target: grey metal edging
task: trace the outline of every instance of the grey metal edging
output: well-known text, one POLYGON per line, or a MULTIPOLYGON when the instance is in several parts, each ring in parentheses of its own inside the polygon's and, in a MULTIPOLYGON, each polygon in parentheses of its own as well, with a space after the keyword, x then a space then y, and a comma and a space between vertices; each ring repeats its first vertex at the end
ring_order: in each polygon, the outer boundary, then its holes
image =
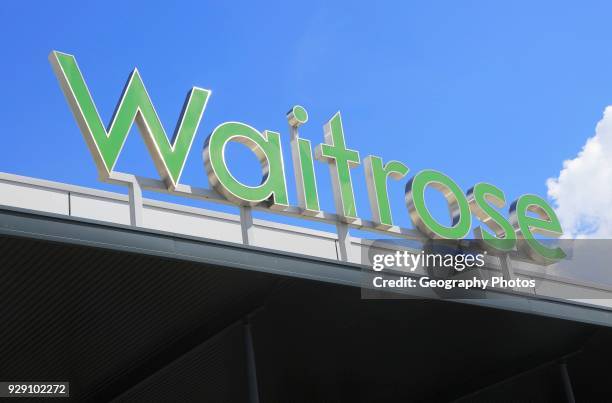
MULTIPOLYGON (((58 214, 32 212, 24 209, 1 207, 0 212, 0 234, 10 236, 30 238, 77 245, 81 245, 203 263, 224 267, 248 270, 356 287, 362 287, 362 266, 355 264, 285 252, 280 252, 258 247, 192 237, 116 224, 111 224, 90 220, 78 219, 58 214)), ((579 303, 532 296, 500 294, 499 298, 450 300, 449 302, 470 304, 485 307, 527 313, 604 326, 612 328, 612 311, 579 303)))
POLYGON ((0 207, 0 234, 4 235, 22 237, 129 252, 249 270, 254 270, 267 273, 355 286, 360 286, 360 266, 316 257, 309 257, 288 252, 279 252, 255 246, 248 246, 217 240, 210 240, 160 231, 84 219, 79 219, 58 214, 33 212, 25 209, 0 207))
MULTIPOLYGON (((67 196, 67 210, 69 217, 72 213, 72 197, 98 198, 108 200, 120 201, 130 205, 128 195, 45 180, 0 172, 0 182, 4 182, 38 188, 45 190, 57 192, 64 192, 67 196)), ((367 244, 367 240, 352 237, 348 234, 343 237, 342 231, 330 232, 317 230, 270 221, 253 218, 253 226, 262 228, 273 229, 314 236, 333 240, 339 261, 349 257, 347 253, 352 250, 352 244, 367 244)), ((519 263, 530 263, 514 253, 507 264, 513 263, 511 267, 514 274, 520 274, 566 284, 592 288, 599 291, 612 292, 612 286, 579 279, 562 277, 557 274, 542 274, 535 270, 523 268, 519 263)), ((142 206, 157 209, 161 209, 180 214, 185 213, 203 217, 220 219, 241 224, 240 216, 233 214, 150 199, 142 198, 142 206)), ((394 235, 389 240, 398 239, 394 235)), ((355 261, 355 257, 348 260, 355 261)), ((264 214, 272 214, 270 211, 264 214)))

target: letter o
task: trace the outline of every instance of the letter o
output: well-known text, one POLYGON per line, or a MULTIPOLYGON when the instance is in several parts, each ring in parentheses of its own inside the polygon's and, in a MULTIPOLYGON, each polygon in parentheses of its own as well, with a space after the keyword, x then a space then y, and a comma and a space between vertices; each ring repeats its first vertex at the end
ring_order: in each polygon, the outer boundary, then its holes
POLYGON ((471 228, 471 215, 467 198, 457 184, 448 176, 438 171, 432 170, 423 170, 414 176, 406 185, 405 199, 410 216, 413 223, 418 229, 430 238, 445 239, 461 239, 468 235, 471 228), (431 214, 425 202, 425 191, 429 185, 442 193, 448 204, 450 216, 452 222, 452 226, 446 226, 439 223, 431 214))

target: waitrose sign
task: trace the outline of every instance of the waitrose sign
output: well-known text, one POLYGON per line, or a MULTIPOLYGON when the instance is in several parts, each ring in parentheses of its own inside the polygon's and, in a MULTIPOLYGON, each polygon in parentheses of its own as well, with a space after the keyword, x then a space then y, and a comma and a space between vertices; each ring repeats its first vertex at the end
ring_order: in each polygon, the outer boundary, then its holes
MULTIPOLYGON (((543 242, 542 236, 556 238, 562 235, 562 229, 554 211, 545 200, 536 195, 526 194, 509 204, 507 217, 500 212, 507 204, 504 192, 493 184, 477 183, 465 193, 449 176, 434 170, 422 170, 406 182, 405 203, 413 224, 425 236, 436 239, 464 239, 469 233, 474 215, 482 225, 474 228, 474 234, 488 250, 503 253, 518 249, 540 263, 549 264, 565 257, 562 249, 543 242), (450 213, 450 223, 443 223, 434 218, 427 205, 425 193, 428 186, 440 191, 447 201, 450 213)), ((136 122, 160 176, 169 190, 177 188, 188 155, 211 94, 210 90, 194 86, 188 94, 173 138, 169 140, 137 69, 131 73, 108 129, 103 123, 74 56, 54 51, 48 57, 96 164, 101 177, 108 178, 112 173, 132 124, 136 122)), ((361 160, 360 153, 347 147, 340 111, 324 125, 324 141, 313 149, 310 141, 299 137, 298 128, 308 120, 307 110, 300 106, 294 106, 287 115, 291 131, 291 149, 300 213, 309 216, 321 215, 314 166, 315 159, 329 165, 337 215, 342 222, 351 223, 358 219, 350 171, 363 163, 373 220, 378 229, 388 230, 394 227, 387 189, 388 179, 401 180, 409 174, 409 168, 400 161, 384 161, 381 157, 370 155, 361 160)), ((230 201, 243 206, 264 206, 272 210, 290 209, 280 133, 272 131, 260 131, 243 122, 224 122, 217 126, 207 138, 203 152, 204 166, 210 183, 214 190, 230 201), (256 187, 241 183, 232 173, 226 162, 226 145, 233 141, 246 145, 260 160, 263 180, 256 187)))

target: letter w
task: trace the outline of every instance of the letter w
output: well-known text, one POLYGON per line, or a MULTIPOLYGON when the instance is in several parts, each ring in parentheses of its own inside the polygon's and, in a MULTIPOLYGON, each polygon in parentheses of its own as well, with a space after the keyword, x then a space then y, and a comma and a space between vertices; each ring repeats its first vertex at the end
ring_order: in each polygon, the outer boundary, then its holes
POLYGON ((100 175, 106 178, 112 172, 133 123, 135 121, 158 170, 160 176, 169 188, 174 188, 178 183, 180 177, 211 91, 193 86, 187 97, 173 137, 170 143, 137 69, 131 73, 107 130, 104 126, 74 56, 52 50, 49 58, 55 73, 95 161, 100 175))

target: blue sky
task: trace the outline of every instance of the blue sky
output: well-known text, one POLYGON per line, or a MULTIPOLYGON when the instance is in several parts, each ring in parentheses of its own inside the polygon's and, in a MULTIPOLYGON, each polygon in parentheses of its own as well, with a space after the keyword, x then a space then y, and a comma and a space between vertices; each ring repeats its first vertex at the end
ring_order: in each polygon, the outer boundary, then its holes
MULTIPOLYGON (((564 160, 575 157, 592 133, 606 106, 612 104, 612 31, 609 23, 612 7, 610 2, 489 2, 304 2, 162 2, 12 2, 0 4, 0 34, 6 61, 0 65, 2 88, 0 129, 3 145, 0 171, 123 192, 124 188, 98 183, 94 164, 46 58, 51 49, 75 54, 105 124, 109 120, 129 72, 137 65, 167 132, 173 131, 187 91, 196 85, 213 91, 181 181, 196 186, 207 186, 200 150, 206 137, 221 121, 238 120, 261 129, 280 131, 284 136, 286 163, 290 159, 285 113, 294 103, 306 106, 311 119, 299 132, 315 144, 323 140, 322 124, 338 110, 342 111, 348 147, 358 150, 362 158, 369 154, 402 161, 411 169, 410 176, 422 169, 433 168, 449 174, 464 190, 480 180, 499 185, 511 201, 525 192, 547 195, 546 179, 558 176, 564 160)), ((156 172, 143 142, 134 127, 117 165, 118 170, 156 177, 156 172)), ((254 182, 255 157, 235 146, 230 155, 241 179, 254 182)), ((389 184, 395 222, 410 226, 403 200, 404 180, 389 184)), ((353 170, 358 214, 370 218, 362 166, 353 170)), ((328 168, 317 162, 320 199, 325 210, 333 210, 328 168)), ((295 204, 293 177, 288 165, 288 185, 295 204)))

